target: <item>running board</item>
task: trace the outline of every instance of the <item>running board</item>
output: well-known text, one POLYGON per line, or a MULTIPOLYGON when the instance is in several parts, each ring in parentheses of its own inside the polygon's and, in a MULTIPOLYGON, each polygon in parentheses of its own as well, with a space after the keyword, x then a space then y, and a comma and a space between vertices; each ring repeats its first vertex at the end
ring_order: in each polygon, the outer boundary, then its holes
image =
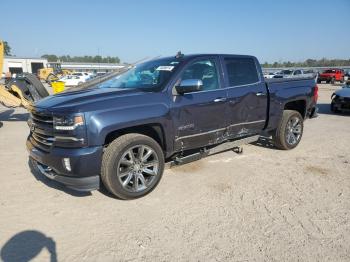
MULTIPOLYGON (((202 149, 197 153, 182 157, 177 157, 173 160, 165 164, 165 168, 167 169, 172 167, 181 165, 196 161, 208 156, 223 152, 228 150, 232 150, 237 148, 243 145, 255 142, 259 139, 260 135, 257 135, 253 136, 229 142, 225 142, 214 147, 209 149, 203 148, 205 149, 202 149)), ((242 151, 238 151, 239 153, 242 151)))

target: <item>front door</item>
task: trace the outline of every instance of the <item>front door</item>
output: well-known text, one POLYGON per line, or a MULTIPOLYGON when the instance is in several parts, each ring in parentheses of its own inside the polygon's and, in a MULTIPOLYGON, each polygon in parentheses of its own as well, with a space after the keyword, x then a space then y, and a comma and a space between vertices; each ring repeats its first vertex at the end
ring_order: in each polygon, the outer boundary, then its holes
POLYGON ((215 57, 204 57, 195 60, 185 67, 176 83, 186 79, 197 79, 203 82, 203 90, 181 95, 173 95, 172 113, 176 136, 174 145, 176 151, 202 147, 207 145, 216 143, 224 135, 227 122, 225 117, 226 107, 226 91, 221 88, 221 83, 219 75, 220 70, 218 66, 219 62, 215 57))

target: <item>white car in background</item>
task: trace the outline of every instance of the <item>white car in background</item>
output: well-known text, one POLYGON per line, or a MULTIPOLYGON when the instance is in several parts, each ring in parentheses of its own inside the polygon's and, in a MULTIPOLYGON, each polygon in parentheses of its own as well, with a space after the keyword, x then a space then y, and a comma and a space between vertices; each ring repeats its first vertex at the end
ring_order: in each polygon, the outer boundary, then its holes
POLYGON ((80 84, 85 83, 87 80, 88 79, 84 76, 74 75, 75 74, 71 75, 66 75, 59 80, 65 83, 65 86, 76 86, 80 84))
POLYGON ((270 72, 271 73, 266 72, 265 74, 264 72, 264 78, 271 79, 269 78, 274 78, 275 74, 276 73, 270 72))
POLYGON ((78 76, 84 78, 86 81, 92 78, 93 74, 92 73, 84 72, 76 72, 71 74, 74 76, 78 76))
POLYGON ((311 70, 293 69, 295 70, 289 69, 278 71, 273 78, 297 78, 312 77, 316 76, 315 72, 314 72, 311 70))

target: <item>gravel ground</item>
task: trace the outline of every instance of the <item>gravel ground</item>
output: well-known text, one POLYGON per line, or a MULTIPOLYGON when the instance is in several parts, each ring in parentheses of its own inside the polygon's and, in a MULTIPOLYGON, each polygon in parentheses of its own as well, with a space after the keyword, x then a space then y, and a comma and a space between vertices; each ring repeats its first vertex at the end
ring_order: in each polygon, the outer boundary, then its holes
POLYGON ((320 86, 320 114, 318 118, 306 121, 303 140, 296 149, 289 151, 280 151, 273 148, 268 141, 262 141, 256 145, 244 145, 244 153, 225 152, 187 165, 168 170, 156 190, 146 197, 131 201, 116 200, 103 190, 85 194, 71 191, 37 174, 33 174, 28 166, 28 156, 24 146, 28 130, 25 122, 27 115, 25 110, 0 108, 0 120, 5 124, 0 130, 0 186, 0 256, 3 261, 26 261, 32 258, 36 261, 71 261, 307 261, 350 261, 350 115, 335 115, 329 112, 330 95, 335 88, 325 84, 320 86))

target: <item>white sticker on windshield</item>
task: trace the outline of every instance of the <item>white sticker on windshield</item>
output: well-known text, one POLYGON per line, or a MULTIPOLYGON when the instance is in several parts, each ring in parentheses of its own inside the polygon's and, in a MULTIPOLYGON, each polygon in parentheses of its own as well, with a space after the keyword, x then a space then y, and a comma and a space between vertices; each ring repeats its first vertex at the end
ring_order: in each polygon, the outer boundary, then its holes
POLYGON ((155 70, 162 71, 172 71, 174 68, 174 66, 160 66, 155 70))

